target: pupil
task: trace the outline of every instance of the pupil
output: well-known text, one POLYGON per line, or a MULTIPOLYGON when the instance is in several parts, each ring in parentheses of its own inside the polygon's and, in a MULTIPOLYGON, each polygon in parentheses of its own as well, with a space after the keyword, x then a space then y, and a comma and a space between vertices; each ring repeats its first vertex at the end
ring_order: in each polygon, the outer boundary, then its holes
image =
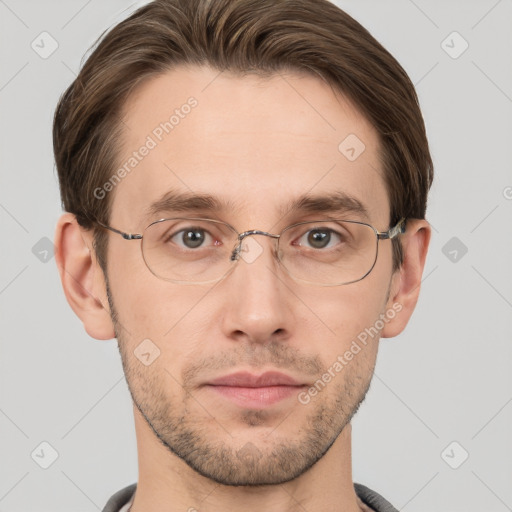
POLYGON ((184 232, 183 236, 183 240, 186 246, 193 248, 200 246, 204 240, 204 236, 203 231, 198 229, 199 230, 184 232))
POLYGON ((317 230, 312 230, 308 238, 309 243, 314 247, 321 248, 325 247, 329 242, 331 237, 329 232, 317 230))

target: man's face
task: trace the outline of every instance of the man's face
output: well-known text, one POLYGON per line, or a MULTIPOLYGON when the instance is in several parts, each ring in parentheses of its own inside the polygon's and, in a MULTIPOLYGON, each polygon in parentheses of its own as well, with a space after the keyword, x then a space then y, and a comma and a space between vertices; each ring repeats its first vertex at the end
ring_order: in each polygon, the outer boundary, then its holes
MULTIPOLYGON (((148 270, 141 255, 140 241, 126 241, 112 234, 109 239, 107 275, 117 335, 128 384, 138 410, 162 442, 197 472, 220 483, 244 485, 281 483, 301 475, 323 456, 352 417, 368 390, 377 354, 378 335, 367 337, 367 343, 339 370, 338 362, 365 328, 371 328, 390 305, 388 299, 393 283, 391 242, 380 241, 377 263, 366 279, 344 286, 326 287, 295 281, 281 269, 274 256, 275 238, 253 236, 264 250, 253 262, 240 259, 231 273, 218 283, 185 285, 159 279, 148 270), (257 376, 269 370, 285 373, 302 385, 276 402, 261 396, 249 401, 242 391, 234 398, 207 383, 240 370, 257 376), (315 394, 307 392, 319 379, 324 383, 315 394), (139 359, 142 340, 146 355, 139 359), (331 378, 321 377, 330 370, 331 378)), ((125 134, 119 157, 121 166, 151 138, 156 144, 115 188, 110 225, 132 233, 141 233, 150 222, 166 216, 213 217, 233 225, 239 232, 256 229, 278 234, 287 226, 300 221, 328 219, 329 213, 279 212, 291 201, 305 194, 322 195, 340 191, 359 200, 368 210, 368 219, 353 211, 342 214, 343 218, 368 222, 381 231, 389 228, 389 206, 378 155, 378 134, 353 107, 317 78, 292 73, 264 80, 253 76, 242 78, 204 68, 180 68, 145 83, 125 104, 125 134), (232 206, 220 211, 163 211, 148 219, 144 210, 170 190, 214 196, 232 206), (353 161, 337 148, 348 135, 355 134, 365 145, 364 151, 353 161), (168 132, 156 129, 177 110, 181 111, 179 122, 168 132), (197 100, 196 106, 179 110, 191 96, 197 100)))

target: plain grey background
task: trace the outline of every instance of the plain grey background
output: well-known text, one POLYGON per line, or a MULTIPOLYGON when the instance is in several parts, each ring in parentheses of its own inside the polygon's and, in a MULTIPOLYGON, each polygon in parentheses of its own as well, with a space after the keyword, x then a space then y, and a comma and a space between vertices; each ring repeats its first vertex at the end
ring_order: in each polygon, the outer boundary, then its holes
MULTIPOLYGON (((409 512, 500 512, 512 509, 512 397, 511 346, 512 310, 511 263, 512 177, 512 1, 340 0, 335 2, 364 25, 401 63, 418 89, 436 170, 427 217, 434 229, 418 307, 406 331, 397 338, 382 340, 374 379, 368 397, 353 422, 353 480, 374 488, 401 510, 409 512)), ((137 480, 136 451, 132 411, 115 340, 98 342, 89 338, 65 300, 52 253, 54 226, 61 212, 52 152, 51 125, 56 101, 78 71, 82 57, 99 35, 143 2, 88 0, 56 1, 0 0, 0 50, 1 160, 0 216, 2 232, 0 281, 1 341, 0 374, 0 512, 100 511, 111 494, 137 480)))

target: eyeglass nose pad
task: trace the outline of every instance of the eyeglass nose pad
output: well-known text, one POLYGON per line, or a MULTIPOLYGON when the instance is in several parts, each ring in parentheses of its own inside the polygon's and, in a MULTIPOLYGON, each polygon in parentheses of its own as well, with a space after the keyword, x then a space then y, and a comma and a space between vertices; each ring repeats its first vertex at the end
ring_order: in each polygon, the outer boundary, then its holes
POLYGON ((237 245, 233 250, 230 257, 230 261, 234 261, 239 259, 240 255, 241 249, 242 240, 239 240, 237 245))
POLYGON ((239 234, 238 239, 238 243, 231 254, 230 261, 238 260, 241 258, 247 263, 252 263, 263 253, 264 249, 262 245, 251 235, 262 235, 274 238, 279 239, 279 235, 276 235, 262 231, 256 230, 252 230, 239 234))

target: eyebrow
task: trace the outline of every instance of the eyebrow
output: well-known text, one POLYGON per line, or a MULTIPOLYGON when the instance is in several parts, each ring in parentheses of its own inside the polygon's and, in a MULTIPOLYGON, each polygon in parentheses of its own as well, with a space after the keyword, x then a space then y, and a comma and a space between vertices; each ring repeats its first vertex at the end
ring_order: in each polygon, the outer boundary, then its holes
MULTIPOLYGON (((182 212, 187 213, 208 213, 219 214, 226 213, 237 214, 241 211, 244 200, 232 201, 206 194, 198 194, 184 191, 170 190, 144 210, 144 219, 149 220, 166 213, 182 212)), ((342 191, 336 191, 331 193, 315 195, 305 194, 291 200, 286 204, 279 207, 277 213, 282 217, 295 214, 353 214, 368 220, 370 217, 367 209, 359 199, 342 191)))

